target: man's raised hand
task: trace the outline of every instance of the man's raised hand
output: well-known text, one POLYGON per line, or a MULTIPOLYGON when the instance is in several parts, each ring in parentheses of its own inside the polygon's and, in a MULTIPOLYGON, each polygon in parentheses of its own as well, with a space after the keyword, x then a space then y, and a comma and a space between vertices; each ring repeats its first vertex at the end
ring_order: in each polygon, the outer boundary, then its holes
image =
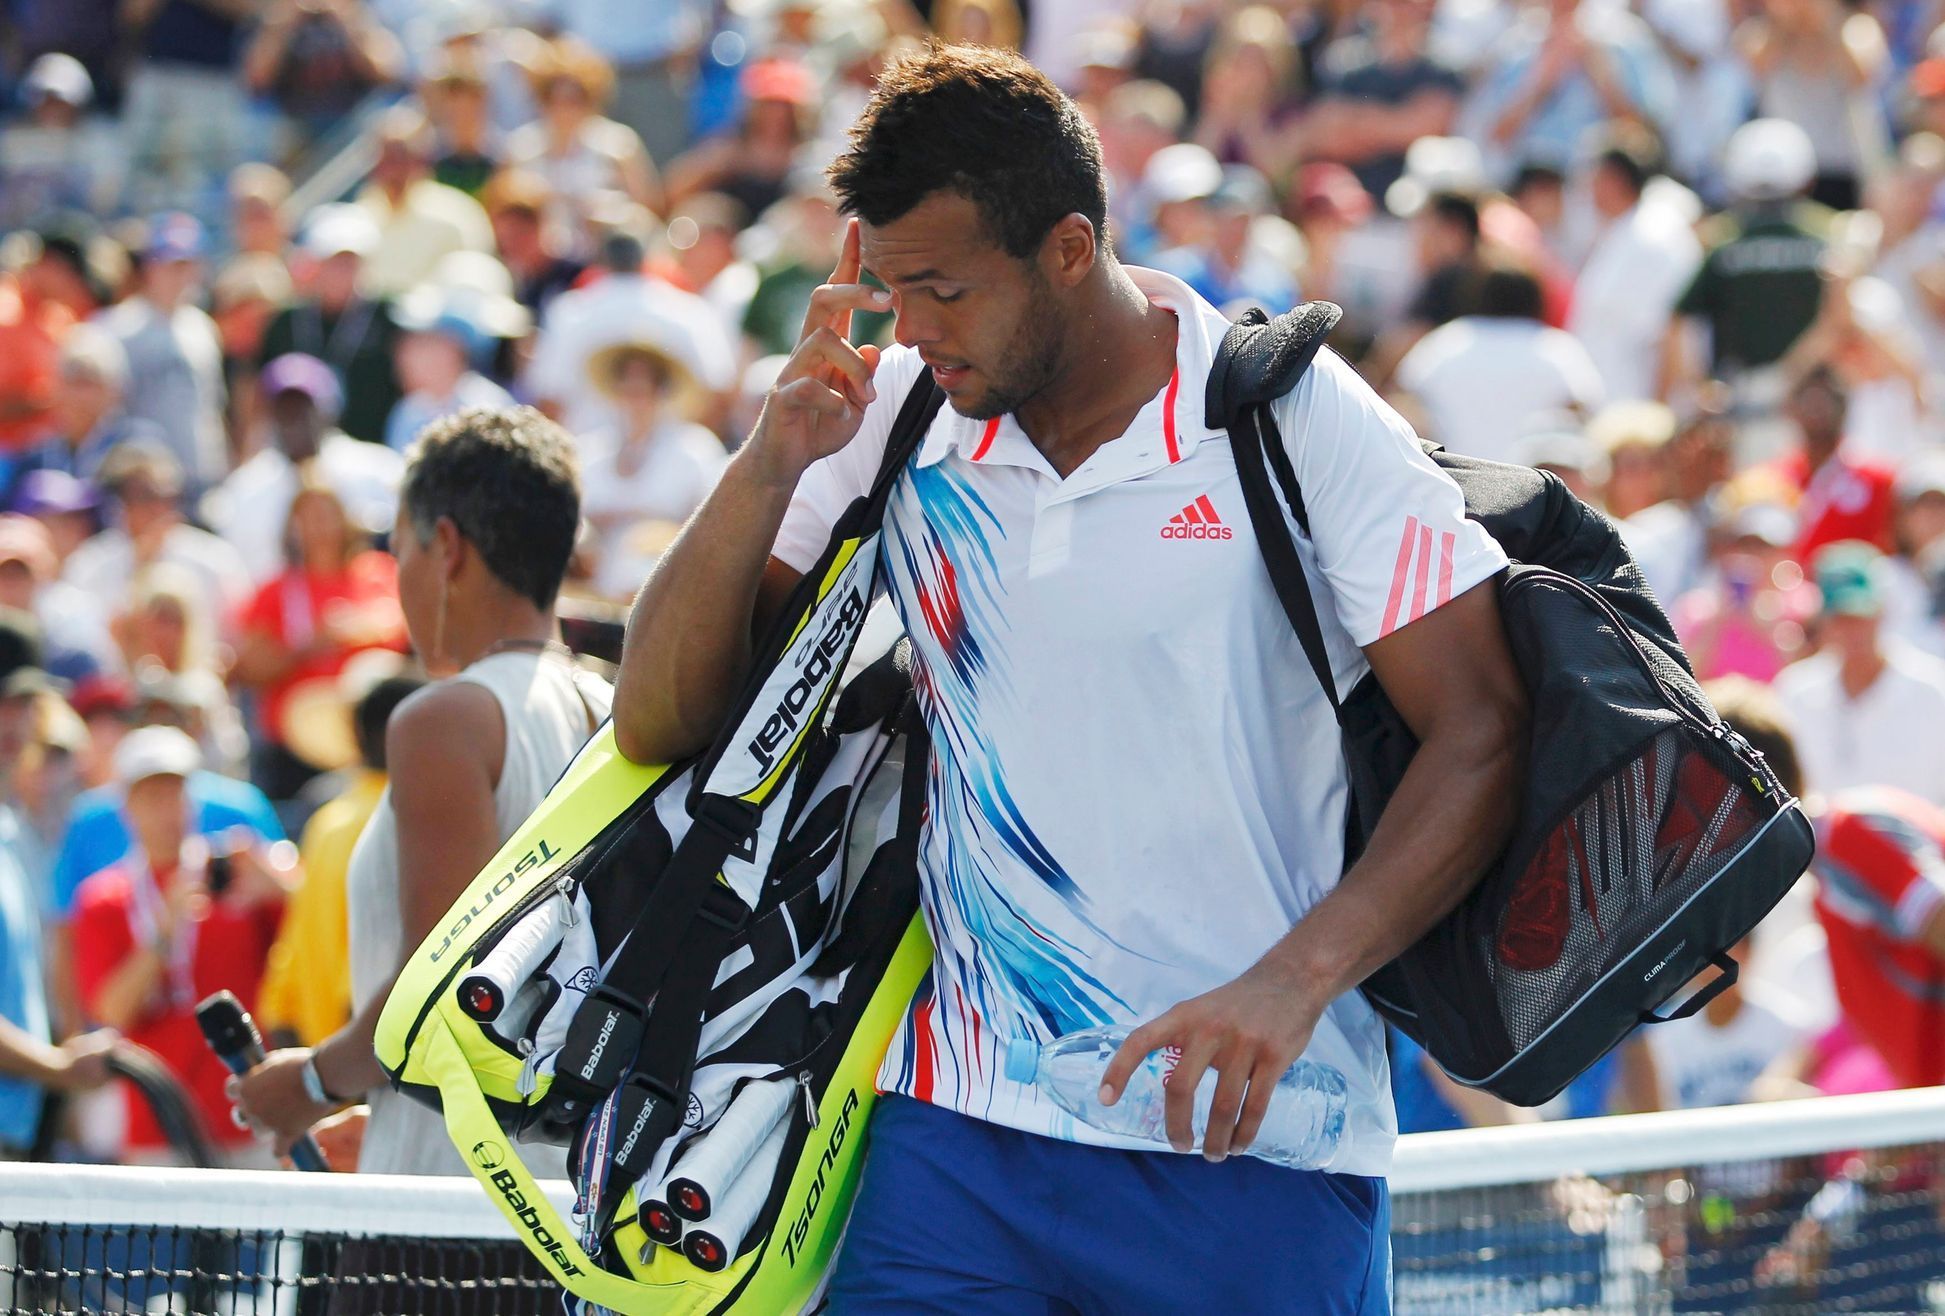
POLYGON ((841 255, 829 282, 814 291, 798 343, 769 395, 750 442, 766 455, 765 467, 778 483, 793 485, 809 465, 839 450, 857 434, 867 405, 877 396, 872 380, 880 355, 877 346, 854 347, 848 339, 853 311, 883 311, 892 304, 889 292, 861 283, 859 223, 853 218, 847 224, 841 255))

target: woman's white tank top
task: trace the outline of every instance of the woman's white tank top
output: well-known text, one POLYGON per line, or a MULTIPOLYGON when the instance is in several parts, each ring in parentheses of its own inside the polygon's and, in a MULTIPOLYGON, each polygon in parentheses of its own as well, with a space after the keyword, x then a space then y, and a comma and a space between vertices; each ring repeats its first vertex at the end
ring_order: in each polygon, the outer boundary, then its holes
MULTIPOLYGON (((610 710, 612 691, 600 677, 578 668, 557 652, 507 651, 483 658, 449 679, 486 688, 499 703, 506 731, 506 752, 494 794, 496 833, 503 842, 521 825, 610 710)), ((404 951, 399 907, 397 821, 388 786, 350 858, 347 881, 353 1007, 359 1011, 393 979, 404 951)), ((371 1115, 363 1141, 359 1170, 366 1173, 463 1175, 467 1173, 435 1112, 386 1086, 368 1093, 371 1115)), ((522 1150, 530 1166, 542 1178, 565 1177, 564 1150, 530 1145, 522 1150)))

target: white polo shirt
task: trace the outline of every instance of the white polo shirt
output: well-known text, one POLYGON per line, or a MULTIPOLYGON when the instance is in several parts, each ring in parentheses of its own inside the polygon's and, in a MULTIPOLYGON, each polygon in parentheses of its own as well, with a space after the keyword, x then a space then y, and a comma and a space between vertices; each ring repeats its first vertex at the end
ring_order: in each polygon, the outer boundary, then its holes
MULTIPOLYGON (((934 968, 886 1058, 879 1086, 1012 1127, 1086 1143, 1147 1147, 1084 1127, 1002 1072, 1005 1045, 1107 1023, 1137 1023, 1238 976, 1286 932, 1340 877, 1346 785, 1335 721, 1273 593, 1250 528, 1226 434, 1203 426, 1204 382, 1228 321, 1177 279, 1137 268, 1136 283, 1180 319, 1175 376, 1120 435, 1062 481, 1011 417, 977 422, 943 409, 890 501, 882 550, 890 593, 916 646, 915 681, 933 740, 928 816, 921 844, 922 901, 936 948, 934 968)), ((1276 413, 1307 500, 1316 541, 1302 543, 1341 690, 1367 670, 1359 649, 1494 574, 1505 562, 1496 544, 1464 516, 1459 489, 1419 452, 1409 427, 1328 350, 1276 413)), ((880 360, 874 401, 854 442, 805 473, 776 542, 776 557, 802 571, 822 552, 832 522, 876 474, 893 417, 923 366, 915 351, 894 347, 880 360)), ((1335 1171, 1383 1175, 1396 1133, 1380 1022, 1354 992, 1329 1006, 1305 1054, 1345 1073, 1352 1109, 1335 1171)))

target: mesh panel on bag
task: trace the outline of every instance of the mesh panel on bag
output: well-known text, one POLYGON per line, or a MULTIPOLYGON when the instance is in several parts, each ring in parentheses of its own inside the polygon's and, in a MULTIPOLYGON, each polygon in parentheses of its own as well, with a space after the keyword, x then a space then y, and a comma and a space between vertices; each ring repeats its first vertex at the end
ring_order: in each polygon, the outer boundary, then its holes
POLYGON ((1654 737, 1639 755, 1612 774, 1553 829, 1512 886, 1483 956, 1508 1036, 1515 1049, 1531 1044, 1612 967, 1627 957, 1722 871, 1764 820, 1744 784, 1724 771, 1698 733, 1676 726, 1654 737))

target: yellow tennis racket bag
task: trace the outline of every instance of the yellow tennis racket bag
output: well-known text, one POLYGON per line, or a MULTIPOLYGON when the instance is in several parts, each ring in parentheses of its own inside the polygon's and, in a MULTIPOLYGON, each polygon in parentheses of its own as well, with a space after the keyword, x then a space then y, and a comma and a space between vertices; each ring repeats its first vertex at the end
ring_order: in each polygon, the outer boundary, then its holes
POLYGON ((585 1305, 625 1313, 795 1313, 817 1292, 850 1211, 880 1061, 932 956, 917 910, 916 852, 928 754, 903 640, 867 663, 855 654, 873 593, 883 511, 892 485, 941 403, 927 376, 904 402, 874 487, 848 509, 761 648, 755 672, 723 736, 701 756, 669 766, 637 766, 622 759, 605 727, 411 958, 386 1004, 377 1033, 377 1056, 397 1087, 439 1109, 461 1157, 537 1257, 585 1305), (570 1217, 548 1202, 520 1154, 533 1141, 566 1146, 577 1199, 570 1217))

